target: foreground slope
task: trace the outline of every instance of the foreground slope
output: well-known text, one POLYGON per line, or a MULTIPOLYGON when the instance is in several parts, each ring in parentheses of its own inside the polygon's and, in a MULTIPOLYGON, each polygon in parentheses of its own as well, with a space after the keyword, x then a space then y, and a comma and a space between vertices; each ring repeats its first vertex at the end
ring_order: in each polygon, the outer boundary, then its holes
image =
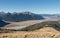
POLYGON ((2 30, 4 29, 0 30, 1 31, 0 34, 0 38, 60 38, 60 29, 59 31, 60 27, 59 28, 60 24, 58 21, 45 21, 47 22, 43 22, 41 23, 35 24, 31 26, 24 28, 24 30, 22 29, 24 31, 20 31, 16 30, 18 31, 14 30, 2 30), (5 31, 5 32, 4 33, 4 31, 5 31))
POLYGON ((45 27, 38 30, 32 31, 13 31, 12 33, 12 31, 8 33, 0 33, 0 38, 60 38, 60 32, 53 28, 49 27, 45 27))

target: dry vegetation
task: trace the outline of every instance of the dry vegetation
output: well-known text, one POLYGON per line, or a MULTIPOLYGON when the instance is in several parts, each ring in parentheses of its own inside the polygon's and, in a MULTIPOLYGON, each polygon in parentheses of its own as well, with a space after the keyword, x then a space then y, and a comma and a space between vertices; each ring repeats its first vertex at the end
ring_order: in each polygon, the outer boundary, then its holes
MULTIPOLYGON (((0 36, 0 38, 60 38, 60 32, 59 28, 60 30, 59 25, 60 25, 57 21, 54 21, 50 22, 44 22, 39 24, 39 23, 25 28, 24 27, 24 31, 17 31, 5 30, 5 32, 3 32, 0 30, 1 31, 0 36), (7 32, 6 33, 6 31, 7 31, 7 32)), ((23 30, 23 29, 22 28, 22 30, 23 30)))
POLYGON ((60 38, 60 32, 54 29, 54 28, 49 27, 45 27, 43 28, 38 30, 32 31, 19 31, 7 33, 2 33, 0 34, 0 38, 60 38))

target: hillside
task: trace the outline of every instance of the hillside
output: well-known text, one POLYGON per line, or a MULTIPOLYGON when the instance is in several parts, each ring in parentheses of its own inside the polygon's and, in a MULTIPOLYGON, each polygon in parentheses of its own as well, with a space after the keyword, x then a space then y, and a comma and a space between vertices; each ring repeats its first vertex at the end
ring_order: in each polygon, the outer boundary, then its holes
POLYGON ((60 23, 57 21, 48 21, 40 23, 39 23, 29 26, 20 30, 25 31, 32 31, 40 29, 46 27, 51 27, 59 31, 60 31, 60 23))
POLYGON ((60 38, 60 26, 59 28, 60 24, 58 21, 45 21, 47 22, 43 22, 41 23, 35 24, 26 28, 24 28, 24 31, 17 31, 15 30, 16 31, 12 30, 0 30, 0 38, 60 38))
POLYGON ((0 27, 4 27, 4 26, 9 24, 9 23, 2 20, 0 20, 0 27))

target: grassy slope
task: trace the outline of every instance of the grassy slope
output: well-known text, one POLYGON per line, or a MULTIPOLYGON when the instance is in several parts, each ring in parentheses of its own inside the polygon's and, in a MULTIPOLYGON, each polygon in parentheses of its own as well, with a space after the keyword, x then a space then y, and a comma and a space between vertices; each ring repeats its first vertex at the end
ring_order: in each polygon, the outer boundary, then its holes
POLYGON ((43 22, 43 23, 40 23, 30 26, 24 29, 26 31, 10 31, 8 33, 0 33, 0 38, 7 37, 7 38, 60 38, 60 31, 56 31, 59 30, 59 29, 56 28, 60 28, 58 27, 60 25, 57 21, 52 21, 52 22, 43 22), (43 27, 42 29, 41 27, 43 27), (34 30, 33 32, 32 30, 34 30), (41 28, 41 29, 40 28, 41 28), (27 29, 27 30, 26 29, 27 29))
POLYGON ((28 32, 30 31, 19 31, 8 33, 2 33, 0 34, 0 38, 6 37, 9 38, 60 38, 60 32, 50 27, 45 27, 43 28, 38 30, 32 31, 28 32))

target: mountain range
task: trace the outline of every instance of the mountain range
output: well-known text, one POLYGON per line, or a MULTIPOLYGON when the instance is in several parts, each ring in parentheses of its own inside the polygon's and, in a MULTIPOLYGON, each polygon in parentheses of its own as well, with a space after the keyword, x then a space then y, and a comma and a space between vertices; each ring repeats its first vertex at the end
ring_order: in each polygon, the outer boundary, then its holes
POLYGON ((39 20, 44 19, 41 15, 35 14, 31 12, 16 12, 12 13, 8 12, 9 13, 0 12, 0 20, 10 21, 13 22, 17 22, 29 20, 39 20))

